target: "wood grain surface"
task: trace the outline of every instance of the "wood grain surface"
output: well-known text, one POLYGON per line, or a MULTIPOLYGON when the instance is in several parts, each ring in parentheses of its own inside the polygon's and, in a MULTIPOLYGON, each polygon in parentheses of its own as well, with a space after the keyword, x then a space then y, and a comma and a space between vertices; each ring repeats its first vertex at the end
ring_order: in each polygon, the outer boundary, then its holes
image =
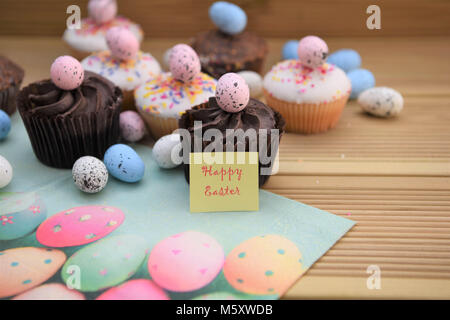
MULTIPOLYGON (((234 0, 233 2, 243 7, 248 15, 248 29, 256 32, 265 37, 281 37, 300 38, 308 34, 316 34, 324 37, 329 36, 405 36, 450 35, 450 0, 345 0, 336 1, 310 0, 234 0), (366 26, 366 8, 373 3, 381 7, 381 30, 368 30, 366 26)), ((119 0, 119 13, 141 24, 148 38, 181 37, 189 37, 214 27, 208 16, 208 8, 214 0, 119 0)), ((0 35, 28 35, 53 36, 62 35, 66 25, 66 9, 69 5, 76 4, 80 6, 83 16, 87 16, 87 0, 0 0, 0 35)))
MULTIPOLYGON (((307 298, 351 298, 450 299, 450 66, 447 62, 450 51, 450 37, 350 38, 327 38, 331 49, 347 47, 355 48, 361 53, 364 66, 376 75, 377 84, 397 88, 405 97, 405 109, 396 119, 378 119, 362 113, 356 102, 349 102, 336 129, 323 134, 309 136, 292 134, 284 135, 280 148, 280 172, 270 179, 265 189, 356 221, 357 225, 314 265, 285 295, 286 299, 307 298), (381 290, 369 290, 366 285, 367 275, 366 270, 369 265, 378 265, 381 270, 381 290)), ((50 65, 53 59, 67 50, 59 38, 24 38, 0 37, 0 51, 17 61, 26 69, 25 83, 48 77, 50 65)), ((143 48, 159 59, 168 47, 187 38, 171 39, 152 39, 145 41, 143 48)), ((269 39, 271 52, 265 70, 279 59, 281 46, 286 39, 269 39)))

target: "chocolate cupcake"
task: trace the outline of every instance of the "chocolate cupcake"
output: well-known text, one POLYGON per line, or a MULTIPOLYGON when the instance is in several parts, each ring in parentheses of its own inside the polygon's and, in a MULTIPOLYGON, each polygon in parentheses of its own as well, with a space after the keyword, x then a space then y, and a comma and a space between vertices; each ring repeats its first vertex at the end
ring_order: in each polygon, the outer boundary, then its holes
MULTIPOLYGON (((242 130, 245 132, 249 129, 254 129, 256 133, 256 142, 258 153, 264 152, 267 157, 274 159, 278 150, 276 145, 272 147, 272 129, 278 129, 278 144, 284 131, 285 121, 280 114, 260 101, 252 98, 247 98, 247 103, 241 107, 239 101, 234 100, 230 103, 226 102, 222 103, 227 92, 221 96, 221 79, 219 79, 218 85, 216 93, 216 97, 211 97, 208 102, 198 105, 187 111, 183 114, 179 121, 179 128, 188 130, 191 140, 190 150, 194 153, 194 133, 194 121, 202 121, 201 130, 204 132, 209 129, 218 129, 222 134, 224 140, 218 141, 208 141, 202 140, 202 151, 212 143, 216 143, 223 144, 223 151, 227 151, 227 137, 230 133, 226 129, 242 130), (260 129, 267 130, 267 137, 265 145, 260 145, 260 129), (230 112, 230 107, 240 111, 234 112, 230 112)), ((266 163, 262 163, 260 156, 259 167, 259 187, 263 186, 268 180, 270 176, 266 169, 272 167, 273 161, 266 163)), ((232 139, 232 146, 233 151, 241 151, 239 144, 244 143, 244 151, 255 151, 250 149, 251 142, 249 137, 244 140, 232 139)), ((189 163, 184 162, 185 179, 189 182, 189 163)), ((225 76, 234 74, 226 74, 225 76)), ((245 85, 245 80, 242 80, 245 85)))
POLYGON ((219 29, 211 30, 198 34, 193 40, 191 45, 199 56, 202 66, 202 70, 217 79, 225 73, 249 70, 261 73, 268 51, 268 47, 266 41, 260 37, 248 31, 244 31, 247 21, 246 13, 237 6, 227 2, 221 1, 213 4, 210 8, 209 13, 210 17, 219 29))
POLYGON ((24 70, 16 64, 10 60, 3 56, 0 56, 0 108, 10 115, 14 113, 16 109, 16 97, 21 85, 22 81, 24 77, 24 70))
MULTIPOLYGON (((52 79, 45 80, 33 83, 21 90, 18 96, 18 108, 28 133, 35 154, 42 163, 56 168, 71 168, 76 160, 83 156, 93 156, 101 159, 108 147, 118 142, 120 133, 119 124, 119 117, 121 109, 122 97, 122 91, 110 81, 99 75, 88 71, 84 72, 84 79, 79 80, 79 86, 72 89, 63 89, 64 85, 59 82, 64 80, 62 74, 55 75, 52 65, 52 79)), ((71 74, 74 68, 63 64, 64 70, 70 69, 71 74)), ((79 75, 76 79, 83 78, 79 75)))

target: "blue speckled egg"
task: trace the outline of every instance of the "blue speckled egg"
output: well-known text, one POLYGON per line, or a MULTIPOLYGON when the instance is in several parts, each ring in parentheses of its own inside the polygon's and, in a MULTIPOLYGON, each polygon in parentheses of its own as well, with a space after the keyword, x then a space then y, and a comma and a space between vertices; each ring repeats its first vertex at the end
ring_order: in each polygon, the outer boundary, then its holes
POLYGON ((297 40, 290 40, 285 43, 282 50, 282 54, 283 60, 292 59, 298 59, 298 47, 299 41, 297 40))
POLYGON ((220 1, 213 3, 209 9, 209 14, 210 18, 215 25, 223 32, 231 35, 240 33, 245 29, 247 22, 247 17, 245 12, 238 6, 234 4, 224 1, 220 1))
POLYGON ((375 78, 372 73, 368 70, 364 69, 355 69, 350 71, 347 75, 351 82, 352 88, 350 99, 356 99, 360 93, 366 90, 375 86, 375 78))
POLYGON ((328 57, 327 62, 335 65, 346 72, 346 73, 352 70, 359 68, 361 65, 361 58, 358 52, 352 49, 342 49, 333 53, 328 57))
POLYGON ((7 113, 2 110, 0 110, 0 140, 1 140, 5 139, 8 135, 10 131, 11 127, 11 120, 7 113))
POLYGON ((109 173, 114 177, 122 181, 132 183, 140 181, 144 175, 145 169, 144 163, 137 153, 130 147, 126 145, 122 144, 117 144, 110 147, 106 152, 104 156, 104 162, 107 168, 109 173))

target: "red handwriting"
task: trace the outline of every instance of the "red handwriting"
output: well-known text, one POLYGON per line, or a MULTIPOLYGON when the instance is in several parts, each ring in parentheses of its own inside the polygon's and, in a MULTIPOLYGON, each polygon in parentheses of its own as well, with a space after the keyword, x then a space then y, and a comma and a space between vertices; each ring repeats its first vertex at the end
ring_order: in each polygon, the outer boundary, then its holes
POLYGON ((219 189, 215 190, 211 190, 211 186, 209 185, 205 187, 205 193, 204 193, 206 197, 215 196, 225 196, 236 195, 240 195, 240 191, 238 187, 237 185, 235 188, 232 188, 228 187, 230 186, 222 187, 219 189))
POLYGON ((209 167, 205 166, 202 166, 202 172, 206 178, 207 175, 212 176, 216 176, 220 177, 221 181, 223 181, 225 176, 228 176, 228 181, 232 181, 232 177, 237 176, 238 181, 240 181, 242 176, 242 169, 232 169, 230 166, 227 170, 223 167, 222 166, 220 170, 213 170, 211 164, 209 167))

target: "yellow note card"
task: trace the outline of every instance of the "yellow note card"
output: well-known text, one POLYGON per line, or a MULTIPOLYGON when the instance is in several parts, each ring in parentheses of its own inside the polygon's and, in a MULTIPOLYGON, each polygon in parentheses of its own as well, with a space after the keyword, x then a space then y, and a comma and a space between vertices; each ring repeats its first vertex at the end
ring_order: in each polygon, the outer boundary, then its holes
POLYGON ((258 165, 258 152, 202 152, 202 153, 190 153, 190 212, 197 212, 232 211, 259 211, 258 165))

